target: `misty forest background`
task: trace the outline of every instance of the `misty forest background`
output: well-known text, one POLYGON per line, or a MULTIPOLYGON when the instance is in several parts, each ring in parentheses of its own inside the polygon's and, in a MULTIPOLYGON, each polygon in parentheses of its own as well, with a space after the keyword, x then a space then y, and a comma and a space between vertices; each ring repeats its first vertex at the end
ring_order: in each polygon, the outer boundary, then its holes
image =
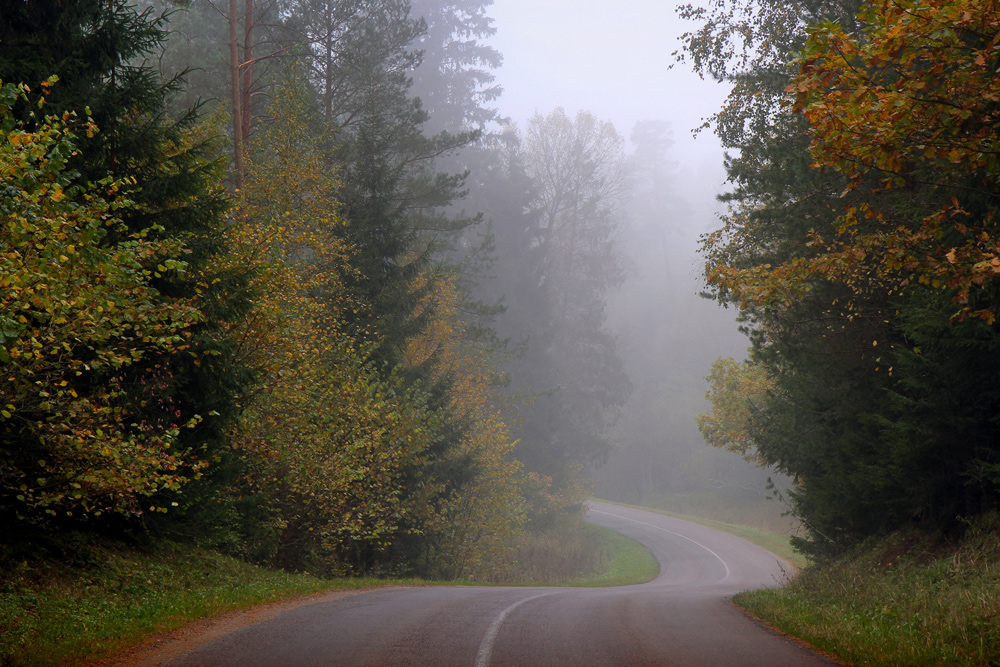
POLYGON ((588 496, 726 515, 785 529, 801 520, 800 547, 815 553, 835 552, 867 536, 912 523, 950 530, 996 507, 1000 465, 996 440, 998 348, 994 306, 1000 252, 994 238, 996 189, 997 15, 990 3, 937 0, 909 8, 805 2, 680 9, 694 25, 678 58, 732 87, 729 100, 711 124, 729 152, 724 174, 675 161, 670 123, 650 118, 625 131, 585 111, 543 110, 521 127, 500 116, 489 0, 197 0, 174 2, 87 1, 7 3, 0 9, 0 239, 0 387, 0 522, 29 539, 80 527, 112 534, 143 532, 198 542, 263 564, 326 573, 412 574, 501 580, 532 537, 573 524, 588 496), (730 309, 709 309, 701 290, 730 309))

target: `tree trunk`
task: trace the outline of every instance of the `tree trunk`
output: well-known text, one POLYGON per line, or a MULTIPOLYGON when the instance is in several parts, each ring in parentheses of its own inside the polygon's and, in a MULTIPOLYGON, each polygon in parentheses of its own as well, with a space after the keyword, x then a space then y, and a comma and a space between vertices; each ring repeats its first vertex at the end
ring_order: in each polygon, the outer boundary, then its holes
POLYGON ((236 191, 243 188, 244 171, 243 156, 245 140, 243 132, 243 122, 242 113, 243 97, 241 93, 240 56, 238 38, 238 0, 229 0, 229 45, 231 84, 232 116, 234 161, 234 183, 236 191))
POLYGON ((245 150, 249 137, 252 117, 251 96, 252 83, 253 37, 253 31, 255 27, 255 5, 254 0, 245 0, 244 40, 243 55, 241 67, 242 75, 242 102, 241 109, 242 131, 241 137, 245 150))

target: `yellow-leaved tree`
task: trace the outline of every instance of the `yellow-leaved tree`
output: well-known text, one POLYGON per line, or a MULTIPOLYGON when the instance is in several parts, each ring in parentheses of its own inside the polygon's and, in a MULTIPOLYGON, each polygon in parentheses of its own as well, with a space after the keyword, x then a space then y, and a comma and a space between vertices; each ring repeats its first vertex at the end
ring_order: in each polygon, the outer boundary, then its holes
POLYGON ((259 374, 256 390, 247 395, 232 442, 243 451, 245 469, 237 492, 254 498, 270 529, 248 548, 256 557, 280 565, 334 573, 365 572, 382 565, 397 539, 419 533, 432 519, 440 486, 422 475, 438 424, 418 389, 407 388, 394 374, 384 378, 366 360, 373 342, 346 335, 342 317, 348 310, 353 318, 366 311, 342 286, 351 250, 342 242, 344 221, 338 214, 338 181, 324 149, 330 137, 312 132, 305 97, 288 85, 271 97, 271 122, 262 128, 247 159, 246 178, 229 226, 230 253, 221 260, 254 276, 255 305, 231 335, 240 342, 241 357, 259 374))
POLYGON ((509 556, 518 544, 524 530, 526 506, 521 490, 523 484, 521 465, 513 456, 514 442, 500 409, 496 377, 486 351, 469 340, 460 311, 461 295, 454 276, 442 269, 426 270, 418 279, 420 291, 426 295, 416 306, 417 311, 431 312, 427 328, 407 342, 403 363, 408 367, 429 366, 429 379, 447 387, 444 418, 461 425, 459 445, 448 452, 449 456, 464 463, 471 476, 451 490, 433 530, 437 537, 435 554, 441 574, 454 578, 488 579, 500 577, 509 567, 509 556))
POLYGON ((163 490, 177 490, 205 464, 177 444, 181 428, 195 425, 201 417, 185 419, 170 411, 156 418, 127 386, 126 371, 149 358, 184 350, 189 327, 202 318, 194 303, 161 295, 150 283, 155 277, 185 270, 185 249, 179 241, 156 238, 155 229, 129 233, 118 216, 133 203, 126 197, 131 182, 109 178, 87 186, 76 185, 65 163, 77 151, 73 126, 90 135, 98 130, 91 121, 67 112, 62 118, 47 117, 29 130, 14 119, 11 108, 30 93, 24 85, 0 85, 0 410, 0 518, 9 513, 28 520, 55 515, 84 518, 105 513, 136 514, 161 508, 140 504, 143 499, 163 490), (117 242, 108 242, 109 232, 118 236, 117 242))
POLYGON ((756 412, 764 407, 768 394, 773 388, 773 383, 765 368, 750 361, 738 362, 731 358, 720 358, 712 363, 710 375, 706 378, 710 387, 705 397, 711 404, 711 412, 698 415, 696 419, 699 430, 708 444, 737 453, 752 463, 763 464, 763 460, 757 451, 753 437, 752 421, 756 412))

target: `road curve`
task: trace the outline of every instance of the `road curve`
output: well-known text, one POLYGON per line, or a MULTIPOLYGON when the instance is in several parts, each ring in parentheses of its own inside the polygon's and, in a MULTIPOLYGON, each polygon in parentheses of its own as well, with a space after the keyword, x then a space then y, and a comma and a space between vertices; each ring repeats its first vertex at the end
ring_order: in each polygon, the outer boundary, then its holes
POLYGON ((424 667, 439 666, 486 667, 691 666, 816 667, 836 664, 752 621, 727 601, 735 591, 779 584, 788 568, 771 553, 731 535, 651 512, 592 502, 589 519, 641 541, 661 563, 660 575, 646 584, 609 588, 424 587, 384 589, 291 609, 265 621, 239 629, 163 664, 173 667, 424 667))

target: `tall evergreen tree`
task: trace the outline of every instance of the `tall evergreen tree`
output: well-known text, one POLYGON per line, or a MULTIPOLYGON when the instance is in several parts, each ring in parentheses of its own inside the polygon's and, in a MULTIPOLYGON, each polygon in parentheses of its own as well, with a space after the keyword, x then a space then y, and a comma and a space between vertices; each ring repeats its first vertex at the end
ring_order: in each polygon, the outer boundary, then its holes
MULTIPOLYGON (((442 133, 428 139, 423 130, 428 115, 411 95, 410 71, 420 60, 410 45, 425 28, 422 21, 411 18, 407 1, 371 3, 344 20, 343 35, 337 40, 314 39, 312 61, 327 118, 336 130, 340 149, 333 158, 343 166, 343 215, 348 222, 345 236, 354 249, 355 272, 348 286, 370 310, 355 321, 359 331, 375 330, 382 341, 379 354, 391 367, 398 363, 405 340, 419 331, 429 313, 422 317, 413 311, 420 297, 415 277, 433 261, 441 246, 474 221, 467 217, 449 215, 447 208, 462 195, 463 174, 449 175, 436 171, 437 160, 470 141, 470 135, 442 133)), ((309 35, 332 29, 328 23, 308 27, 309 35)))
POLYGON ((423 19, 427 27, 413 45, 422 53, 421 63, 413 73, 413 94, 421 100, 429 115, 427 126, 432 133, 444 130, 454 131, 482 129, 499 118, 499 112, 494 105, 503 90, 495 81, 494 71, 502 64, 502 54, 484 41, 496 33, 492 18, 486 14, 493 0, 413 0, 410 13, 423 19))
POLYGON ((582 111, 573 119, 560 109, 547 116, 535 115, 523 138, 512 130, 491 140, 496 163, 479 177, 489 181, 473 190, 491 217, 496 237, 497 259, 492 272, 498 279, 481 290, 485 301, 501 300, 507 311, 496 321, 499 334, 522 346, 522 355, 508 365, 512 390, 529 399, 522 412, 517 455, 530 471, 550 477, 556 488, 572 496, 584 463, 600 463, 611 451, 607 433, 630 389, 613 336, 604 329, 606 291, 619 283, 623 274, 615 246, 616 229, 623 211, 627 179, 622 137, 609 125, 582 111))

